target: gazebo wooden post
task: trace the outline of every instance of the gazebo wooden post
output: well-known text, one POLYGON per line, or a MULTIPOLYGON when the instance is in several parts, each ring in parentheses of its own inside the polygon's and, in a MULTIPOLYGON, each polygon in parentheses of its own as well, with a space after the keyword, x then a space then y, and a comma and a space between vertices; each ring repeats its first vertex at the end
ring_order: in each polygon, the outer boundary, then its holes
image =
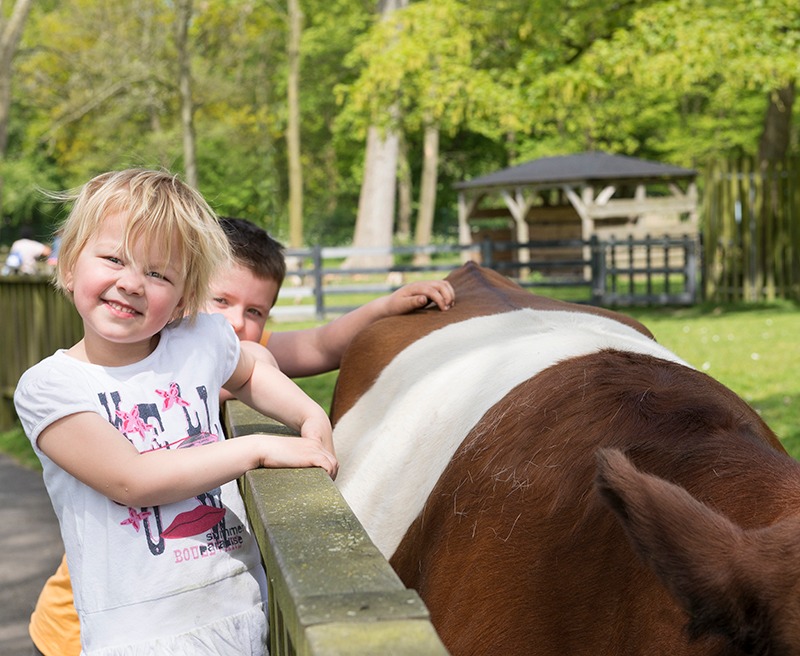
MULTIPOLYGON (((518 187, 514 191, 513 195, 507 191, 503 190, 502 195, 506 205, 515 223, 515 237, 517 242, 527 244, 530 240, 530 233, 527 221, 527 214, 531 204, 530 200, 526 198, 522 189, 518 187)), ((518 250, 518 262, 521 264, 528 264, 530 260, 530 251, 528 247, 523 247, 518 250)), ((525 278, 528 274, 528 267, 518 269, 518 274, 519 278, 525 278)))
MULTIPOLYGON (((469 224, 469 219, 475 209, 482 194, 479 194, 470 200, 466 191, 460 191, 458 195, 458 226, 459 244, 462 246, 472 246, 472 240, 471 230, 469 224)), ((465 249, 461 253, 461 260, 462 264, 469 260, 477 260, 478 258, 465 249)))
MULTIPOLYGON (((591 255, 591 247, 587 244, 594 233, 594 222, 591 211, 594 201, 594 191, 592 185, 584 185, 581 190, 581 197, 576 192, 570 185, 563 185, 562 188, 566 196, 570 203, 576 211, 581 221, 581 238, 584 243, 582 247, 582 252, 584 261, 590 261, 591 255)), ((591 279, 591 267, 588 266, 584 268, 584 279, 591 279)))

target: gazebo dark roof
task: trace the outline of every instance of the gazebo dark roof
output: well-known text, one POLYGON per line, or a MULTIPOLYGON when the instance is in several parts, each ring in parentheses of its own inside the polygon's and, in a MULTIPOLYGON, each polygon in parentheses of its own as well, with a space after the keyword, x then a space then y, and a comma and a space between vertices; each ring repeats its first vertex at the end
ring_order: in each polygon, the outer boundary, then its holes
POLYGON ((695 178, 697 174, 695 170, 619 155, 613 155, 602 152, 588 152, 579 154, 541 158, 470 180, 454 184, 455 189, 467 189, 529 185, 534 185, 620 181, 664 181, 695 178))

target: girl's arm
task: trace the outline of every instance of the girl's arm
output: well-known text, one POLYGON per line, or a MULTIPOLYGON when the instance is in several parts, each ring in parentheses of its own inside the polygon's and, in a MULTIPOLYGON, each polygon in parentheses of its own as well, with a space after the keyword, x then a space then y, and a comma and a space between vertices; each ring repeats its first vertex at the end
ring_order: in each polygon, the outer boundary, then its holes
POLYGON ((236 369, 224 388, 238 399, 262 413, 277 420, 298 431, 303 438, 310 438, 321 444, 330 454, 334 453, 331 425, 327 415, 323 409, 309 397, 289 378, 282 372, 261 359, 255 358, 249 349, 243 349, 236 369))
POLYGON ((313 375, 337 369, 340 364, 342 355, 356 334, 375 321, 382 318, 407 313, 433 303, 443 311, 449 309, 455 301, 455 293, 449 282, 445 280, 411 282, 391 294, 374 300, 318 328, 294 331, 274 332, 270 335, 269 347, 282 371, 292 377, 313 375))
MULTIPOLYGON (((278 369, 277 361, 269 350, 260 344, 254 342, 244 341, 240 341, 241 350, 249 352, 255 359, 264 361, 268 365, 278 369)), ((220 393, 220 405, 224 402, 236 398, 230 392, 223 388, 220 393)))
POLYGON ((55 463, 82 482, 116 502, 133 507, 162 505, 190 498, 228 482, 257 467, 321 467, 333 476, 337 467, 335 459, 318 441, 274 436, 251 435, 186 449, 165 449, 141 453, 119 432, 97 413, 82 412, 62 418, 44 429, 38 439, 38 447, 55 463))

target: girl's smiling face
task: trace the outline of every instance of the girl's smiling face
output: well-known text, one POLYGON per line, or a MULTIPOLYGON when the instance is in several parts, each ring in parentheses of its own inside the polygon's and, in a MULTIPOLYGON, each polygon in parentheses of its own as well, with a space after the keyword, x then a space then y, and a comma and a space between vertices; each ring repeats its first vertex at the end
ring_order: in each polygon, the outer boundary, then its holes
POLYGON ((183 304, 184 278, 179 267, 174 265, 167 256, 170 251, 174 257, 180 252, 176 242, 170 250, 165 244, 147 244, 140 240, 132 244, 130 260, 125 256, 123 247, 127 213, 117 212, 107 216, 79 254, 72 269, 66 277, 67 286, 72 292, 75 305, 83 321, 85 337, 70 352, 76 357, 107 366, 120 366, 141 360, 153 351, 158 342, 158 334, 168 322, 181 316, 183 304))

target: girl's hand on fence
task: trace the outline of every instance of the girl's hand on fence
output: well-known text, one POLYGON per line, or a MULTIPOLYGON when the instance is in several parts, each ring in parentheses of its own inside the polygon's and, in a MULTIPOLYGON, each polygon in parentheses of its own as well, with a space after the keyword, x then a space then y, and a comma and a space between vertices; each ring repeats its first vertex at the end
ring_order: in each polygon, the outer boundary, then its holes
POLYGON ((455 293, 451 284, 445 280, 434 280, 430 281, 419 281, 408 284, 400 288, 387 297, 388 305, 388 315, 404 314, 423 307, 433 303, 442 311, 450 309, 455 304, 455 293))
POLYGON ((319 407, 319 412, 308 416, 301 424, 299 430, 301 437, 318 441, 326 451, 335 456, 335 452, 332 435, 332 429, 330 421, 326 413, 319 407))
MULTIPOLYGON (((335 478, 339 466, 335 456, 322 446, 318 440, 310 438, 260 434, 247 437, 247 439, 257 438, 259 451, 259 466, 267 468, 294 468, 319 467, 325 470, 331 478, 335 478)), ((236 440, 243 439, 237 436, 236 440)))

